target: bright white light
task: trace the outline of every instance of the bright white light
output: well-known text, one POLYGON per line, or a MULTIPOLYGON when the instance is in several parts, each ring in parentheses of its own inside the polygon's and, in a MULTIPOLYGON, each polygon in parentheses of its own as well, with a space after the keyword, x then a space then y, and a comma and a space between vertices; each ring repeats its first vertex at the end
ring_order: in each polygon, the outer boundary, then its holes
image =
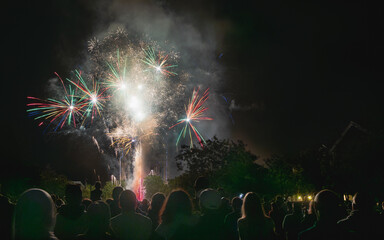
POLYGON ((74 108, 74 106, 72 105, 68 108, 71 110, 75 109, 74 108))
POLYGON ((141 105, 141 104, 138 98, 134 96, 133 95, 130 99, 129 103, 129 107, 134 110, 139 109, 140 109, 141 105))
POLYGON ((141 83, 139 86, 138 84, 138 89, 141 90, 143 89, 143 85, 141 83))
POLYGON ((125 83, 121 83, 120 85, 120 89, 125 89, 126 88, 126 84, 125 83))
POLYGON ((186 121, 189 122, 190 122, 190 118, 187 118, 186 121))
POLYGON ((299 195, 297 199, 299 200, 297 201, 302 201, 302 197, 300 196, 299 195))
POLYGON ((159 73, 161 71, 161 67, 159 66, 157 66, 156 69, 159 73))
POLYGON ((98 100, 96 96, 92 96, 91 101, 94 103, 96 103, 98 100))
POLYGON ((145 119, 145 114, 144 113, 140 111, 141 112, 137 112, 135 116, 136 121, 141 121, 145 119))

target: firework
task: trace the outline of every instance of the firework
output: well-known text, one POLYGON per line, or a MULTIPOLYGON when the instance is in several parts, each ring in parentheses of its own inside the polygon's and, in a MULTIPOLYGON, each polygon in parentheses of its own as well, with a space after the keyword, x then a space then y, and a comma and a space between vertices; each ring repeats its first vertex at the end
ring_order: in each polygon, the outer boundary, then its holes
POLYGON ((94 116, 101 115, 101 111, 103 108, 103 102, 109 97, 103 95, 106 89, 101 89, 99 83, 94 80, 92 82, 92 88, 90 89, 83 78, 80 71, 75 70, 75 72, 78 82, 76 83, 69 79, 66 79, 78 88, 84 94, 77 96, 79 100, 81 107, 84 111, 83 117, 85 121, 85 119, 91 116, 91 122, 93 122, 94 116))
MULTIPOLYGON (((56 129, 69 125, 86 130, 81 133, 97 136, 99 140, 106 139, 99 135, 109 136, 107 144, 97 144, 96 138, 92 138, 102 154, 111 154, 113 151, 103 151, 102 147, 107 146, 113 147, 120 164, 119 180, 126 179, 131 184, 130 188, 142 196, 142 183, 144 176, 145 151, 153 151, 145 145, 168 141, 163 136, 177 118, 177 114, 183 110, 183 104, 179 103, 189 100, 189 104, 184 106, 187 117, 179 120, 173 127, 177 125, 183 126, 175 144, 178 144, 182 136, 189 135, 190 141, 198 141, 202 147, 205 140, 196 128, 199 121, 212 119, 205 116, 206 110, 205 103, 208 98, 208 89, 201 97, 195 89, 190 100, 185 97, 190 85, 190 77, 188 73, 178 75, 176 71, 178 55, 169 49, 158 51, 155 41, 148 45, 145 39, 133 39, 120 28, 99 41, 95 38, 89 41, 90 64, 85 67, 90 72, 73 71, 74 75, 64 81, 58 76, 63 86, 70 86, 64 89, 63 94, 46 100, 28 97, 33 103, 28 104, 28 114, 39 120, 43 120, 40 125, 46 122, 57 124, 56 129), (156 81, 167 77, 172 77, 172 81, 156 81), (149 135, 151 139, 142 139, 149 135), (96 123, 85 126, 85 123, 96 123), (99 117, 101 121, 96 121, 99 117), (158 137, 163 137, 162 141, 158 137)), ((168 145, 158 143, 155 150, 165 149, 168 145)))
POLYGON ((149 68, 154 70, 166 76, 173 76, 178 74, 170 70, 173 68, 178 66, 176 65, 172 65, 167 63, 168 59, 168 55, 164 55, 160 53, 156 54, 153 48, 149 47, 147 49, 143 49, 144 53, 145 53, 145 57, 142 61, 149 66, 149 68))
POLYGON ((192 131, 203 148, 203 142, 206 143, 202 135, 193 124, 194 122, 198 122, 202 120, 213 120, 213 119, 204 115, 208 108, 203 105, 208 100, 209 94, 209 89, 206 90, 200 98, 199 93, 199 89, 197 90, 194 89, 192 96, 187 107, 185 107, 186 117, 178 120, 176 124, 169 128, 170 129, 180 124, 186 123, 185 124, 178 136, 176 143, 177 146, 181 138, 181 137, 186 138, 187 131, 190 139, 190 145, 192 148, 193 144, 192 131))
POLYGON ((44 100, 33 97, 26 97, 30 100, 35 101, 26 105, 31 108, 27 110, 29 116, 33 116, 35 120, 44 120, 39 123, 39 126, 43 125, 45 120, 49 120, 49 124, 57 121, 58 123, 54 130, 56 131, 59 127, 62 128, 67 121, 68 126, 72 124, 76 127, 76 118, 81 116, 82 112, 82 107, 78 100, 74 95, 74 90, 69 85, 69 94, 64 87, 66 94, 63 100, 58 100, 50 98, 44 100))
POLYGON ((118 138, 112 142, 111 146, 117 146, 121 148, 126 156, 130 151, 132 147, 132 145, 136 140, 134 138, 128 137, 120 137, 118 138))
POLYGON ((118 49, 117 52, 117 60, 115 65, 111 62, 107 62, 107 65, 110 71, 107 73, 108 75, 105 83, 104 84, 108 87, 106 88, 111 88, 117 90, 123 90, 127 87, 126 78, 126 72, 127 68, 126 67, 127 60, 125 57, 122 61, 120 58, 120 54, 118 49))
POLYGON ((112 142, 111 146, 115 146, 120 147, 123 151, 123 152, 126 156, 131 150, 134 143, 139 141, 143 138, 149 136, 153 134, 153 132, 151 132, 138 137, 134 137, 136 138, 124 136, 117 136, 114 134, 109 134, 112 138, 112 142))

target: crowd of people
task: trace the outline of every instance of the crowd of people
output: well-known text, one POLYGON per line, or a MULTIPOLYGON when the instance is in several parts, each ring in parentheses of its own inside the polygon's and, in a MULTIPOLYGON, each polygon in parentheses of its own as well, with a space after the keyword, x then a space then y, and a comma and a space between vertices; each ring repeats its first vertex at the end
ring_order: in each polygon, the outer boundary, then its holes
POLYGON ((362 192, 356 193, 350 206, 345 204, 334 191, 325 189, 317 193, 313 201, 307 203, 301 202, 289 202, 278 196, 270 203, 265 203, 257 193, 249 192, 243 198, 235 197, 230 200, 220 195, 220 191, 210 188, 206 177, 199 177, 195 183, 195 194, 193 198, 185 191, 181 189, 175 189, 167 196, 160 192, 153 195, 150 200, 138 201, 134 192, 130 190, 125 190, 119 186, 113 189, 112 198, 105 201, 101 199, 102 194, 101 183, 96 183, 95 190, 91 192, 91 199, 83 199, 81 187, 70 183, 66 187, 64 200, 58 198, 41 189, 33 188, 26 191, 22 194, 14 206, 2 195, 1 200, 1 212, 2 226, 1 239, 14 239, 18 240, 31 239, 63 240, 72 239, 82 240, 89 239, 122 239, 143 240, 196 239, 251 240, 262 239, 287 240, 298 239, 302 240, 313 239, 384 239, 384 232, 381 228, 384 224, 384 202, 380 212, 369 194, 362 192))

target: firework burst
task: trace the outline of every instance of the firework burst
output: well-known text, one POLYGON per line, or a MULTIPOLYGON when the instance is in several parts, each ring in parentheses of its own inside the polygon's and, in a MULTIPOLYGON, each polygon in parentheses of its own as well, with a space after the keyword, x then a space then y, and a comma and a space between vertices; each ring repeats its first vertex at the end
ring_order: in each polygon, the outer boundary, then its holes
POLYGON ((178 66, 176 65, 172 65, 167 63, 168 59, 168 55, 164 55, 160 53, 156 54, 154 49, 150 47, 146 48, 148 49, 143 49, 144 53, 145 53, 145 57, 142 61, 149 66, 149 69, 152 69, 164 75, 165 76, 172 76, 177 75, 177 73, 172 71, 173 68, 178 66))
POLYGON ((190 147, 193 147, 193 142, 192 131, 203 148, 203 142, 206 143, 202 135, 192 123, 199 122, 202 120, 214 120, 211 118, 205 116, 205 112, 209 109, 204 106, 205 102, 209 99, 209 89, 206 90, 200 98, 199 93, 199 89, 196 90, 194 89, 193 93, 188 105, 185 108, 186 113, 186 117, 178 120, 176 124, 169 128, 170 129, 180 124, 185 123, 177 138, 176 144, 177 146, 182 136, 184 139, 188 133, 190 140, 190 147))
POLYGON ((114 139, 111 145, 113 147, 120 147, 123 151, 126 156, 130 151, 132 147, 132 145, 136 140, 134 138, 128 137, 119 137, 115 139, 114 139))
MULTIPOLYGON (((133 183, 129 187, 133 189, 142 189, 142 180, 145 176, 145 161, 146 151, 161 150, 168 148, 167 141, 171 139, 164 135, 172 124, 176 123, 172 128, 178 125, 182 128, 178 136, 176 144, 188 135, 192 146, 194 142, 199 142, 202 147, 205 141, 202 135, 196 128, 201 120, 213 120, 205 116, 207 109, 205 105, 208 98, 208 89, 199 97, 199 90, 193 90, 191 100, 185 97, 186 92, 192 91, 191 75, 184 71, 179 76, 176 72, 176 63, 179 56, 164 45, 164 49, 158 51, 158 43, 151 41, 148 46, 148 40, 132 39, 124 30, 120 29, 99 40, 95 38, 89 42, 90 63, 83 69, 89 69, 89 72, 74 71, 72 76, 64 81, 59 77, 62 85, 68 86, 57 96, 43 100, 29 96, 28 114, 38 120, 42 120, 40 124, 48 123, 56 126, 55 130, 68 125, 87 130, 81 133, 91 134, 105 140, 101 135, 109 137, 107 143, 99 146, 94 137, 94 142, 98 147, 109 146, 114 149, 120 163, 120 181, 125 179, 133 183), (178 114, 183 111, 184 100, 188 104, 185 108, 186 117, 175 122, 178 114), (150 149, 145 145, 163 142, 150 149), (158 81, 167 79, 172 76, 172 81, 158 81), (150 139, 143 139, 146 135, 150 139), (135 168, 131 177, 132 168, 135 168)), ((99 151, 111 155, 112 151, 104 151, 99 151)), ((168 156, 169 152, 165 151, 164 155, 168 156)))
POLYGON ((64 87, 66 94, 63 100, 58 100, 50 98, 44 100, 33 97, 27 97, 28 100, 35 101, 26 105, 31 108, 27 110, 30 116, 34 117, 35 120, 42 120, 39 124, 39 126, 43 125, 45 120, 49 120, 49 125, 55 122, 59 122, 58 123, 54 130, 60 129, 64 126, 67 121, 68 126, 69 125, 73 124, 74 127, 76 127, 76 118, 82 116, 82 106, 74 95, 75 91, 69 85, 69 94, 64 87))
POLYGON ((102 102, 103 102, 109 97, 104 95, 105 89, 101 89, 99 83, 94 80, 92 82, 92 88, 90 89, 85 81, 82 76, 80 71, 75 70, 76 78, 77 76, 78 82, 76 83, 69 79, 67 79, 70 83, 76 86, 83 94, 78 96, 79 102, 84 112, 83 116, 84 120, 89 117, 91 117, 91 122, 93 122, 94 117, 98 115, 100 116, 102 110, 104 106, 102 102))
POLYGON ((149 133, 143 135, 139 137, 120 136, 113 134, 109 134, 112 138, 112 142, 111 146, 114 147, 118 147, 122 149, 124 154, 125 155, 126 155, 131 151, 132 147, 135 142, 138 142, 145 137, 149 136, 153 134, 153 132, 149 132, 149 133))
POLYGON ((120 59, 120 53, 118 49, 117 52, 117 60, 115 65, 111 62, 107 62, 107 65, 110 71, 106 74, 108 75, 104 84, 107 88, 111 88, 115 90, 123 90, 127 87, 126 78, 126 73, 127 67, 126 69, 127 60, 126 58, 122 59, 120 59))

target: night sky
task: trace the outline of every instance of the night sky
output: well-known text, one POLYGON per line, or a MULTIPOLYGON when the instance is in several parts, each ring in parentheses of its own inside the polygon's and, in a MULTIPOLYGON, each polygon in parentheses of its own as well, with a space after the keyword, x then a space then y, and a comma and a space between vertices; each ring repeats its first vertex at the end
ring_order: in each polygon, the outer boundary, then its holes
POLYGON ((64 75, 82 64, 87 52, 87 40, 109 29, 114 22, 132 19, 144 19, 143 25, 160 20, 159 15, 168 19, 182 19, 183 24, 188 24, 209 43, 222 72, 222 82, 218 91, 234 101, 231 109, 235 124, 227 126, 230 138, 243 140, 254 154, 266 157, 273 153, 290 154, 322 144, 331 145, 340 135, 349 122, 353 121, 373 132, 382 131, 384 118, 383 93, 384 20, 382 7, 359 1, 342 4, 331 1, 195 1, 157 0, 149 1, 94 1, 88 0, 44 1, 12 1, 2 8, 2 18, 3 60, 1 73, 3 98, 2 123, 4 138, 2 142, 1 173, 5 177, 15 173, 23 175, 35 166, 50 165, 73 178, 79 178, 85 169, 104 168, 100 159, 91 162, 78 160, 99 157, 78 155, 76 159, 55 158, 55 155, 69 156, 67 152, 71 144, 71 150, 86 153, 93 151, 84 146, 73 147, 73 140, 60 136, 61 140, 53 140, 61 145, 53 148, 50 142, 55 136, 43 135, 42 130, 26 113, 26 96, 45 97, 48 80, 55 77, 54 71, 64 75))

